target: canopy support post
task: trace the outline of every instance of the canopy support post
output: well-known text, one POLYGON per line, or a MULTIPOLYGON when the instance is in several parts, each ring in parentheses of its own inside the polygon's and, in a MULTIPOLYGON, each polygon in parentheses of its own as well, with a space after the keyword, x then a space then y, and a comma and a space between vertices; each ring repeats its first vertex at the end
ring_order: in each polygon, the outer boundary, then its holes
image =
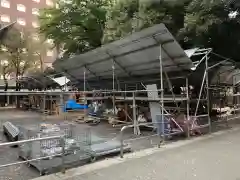
POLYGON ((112 84, 113 96, 112 97, 113 109, 114 117, 116 115, 115 104, 115 91, 114 93, 115 89, 115 62, 116 61, 112 60, 112 84))
POLYGON ((203 88, 206 77, 207 72, 207 68, 204 73, 201 86, 198 99, 195 111, 194 117, 196 117, 198 110, 199 105, 201 98, 203 88))
POLYGON ((209 71, 208 66, 208 55, 207 53, 205 61, 206 71, 206 88, 207 102, 207 111, 208 117, 207 115, 208 119, 209 131, 210 134, 212 131, 212 125, 210 117, 210 110, 209 95, 209 84, 208 69, 209 71))
POLYGON ((87 113, 86 104, 87 104, 86 99, 86 67, 84 67, 84 92, 83 90, 84 94, 84 121, 85 121, 87 117, 87 113))
POLYGON ((189 109, 190 111, 189 98, 189 86, 188 77, 186 77, 186 90, 187 104, 187 138, 191 137, 190 136, 190 125, 189 127, 190 123, 189 125, 190 120, 189 109))
POLYGON ((159 131, 159 135, 163 136, 162 137, 163 142, 165 139, 165 129, 164 114, 164 92, 163 77, 163 70, 162 55, 162 45, 160 45, 159 51, 160 50, 159 54, 159 58, 160 74, 160 83, 161 99, 160 97, 161 101, 160 100, 161 108, 161 121, 159 125, 158 124, 159 129, 160 133, 159 131))
POLYGON ((177 104, 175 95, 173 91, 171 81, 170 81, 168 76, 166 72, 164 70, 164 73, 166 77, 167 82, 170 90, 173 97, 174 102, 177 108, 177 111, 180 112, 180 110, 178 104, 177 104))

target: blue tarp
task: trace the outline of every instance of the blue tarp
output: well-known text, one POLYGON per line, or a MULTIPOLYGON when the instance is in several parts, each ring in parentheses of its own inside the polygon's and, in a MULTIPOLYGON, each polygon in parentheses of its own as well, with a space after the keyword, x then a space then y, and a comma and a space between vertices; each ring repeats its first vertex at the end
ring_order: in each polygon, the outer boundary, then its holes
POLYGON ((77 102, 73 99, 71 99, 67 101, 64 107, 64 111, 65 113, 67 109, 73 109, 71 110, 82 109, 88 109, 88 105, 81 104, 75 103, 77 102))

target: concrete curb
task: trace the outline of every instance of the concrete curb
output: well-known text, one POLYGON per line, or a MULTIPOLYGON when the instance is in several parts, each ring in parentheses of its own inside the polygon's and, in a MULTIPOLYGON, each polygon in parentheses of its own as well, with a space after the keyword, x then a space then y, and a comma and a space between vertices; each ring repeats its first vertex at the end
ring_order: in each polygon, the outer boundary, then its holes
POLYGON ((49 175, 40 177, 33 179, 34 180, 65 180, 84 174, 97 170, 104 168, 110 167, 110 166, 118 164, 135 159, 151 155, 155 153, 161 152, 172 149, 187 145, 193 143, 209 139, 226 134, 230 132, 239 131, 240 127, 235 127, 237 128, 232 128, 228 130, 216 132, 211 134, 194 138, 186 140, 179 141, 171 143, 165 145, 160 148, 151 148, 131 153, 125 155, 124 158, 117 157, 100 161, 90 164, 89 164, 79 167, 67 170, 65 174, 59 173, 49 175))

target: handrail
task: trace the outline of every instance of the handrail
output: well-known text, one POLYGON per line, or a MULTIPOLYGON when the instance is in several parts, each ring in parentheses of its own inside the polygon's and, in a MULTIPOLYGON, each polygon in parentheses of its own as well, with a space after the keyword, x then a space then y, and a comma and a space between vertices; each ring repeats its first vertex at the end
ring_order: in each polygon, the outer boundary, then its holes
MULTIPOLYGON (((58 156, 61 156, 62 158, 62 173, 65 173, 64 161, 65 147, 64 136, 50 136, 52 137, 37 138, 24 140, 12 142, 2 143, 0 143, 0 148, 3 147, 7 146, 11 146, 23 144, 31 142, 42 141, 55 139, 59 139, 62 147, 62 152, 60 153, 48 156, 40 157, 33 159, 28 159, 24 161, 17 162, 5 164, 0 165, 0 168, 8 167, 10 166, 23 164, 28 163, 34 161, 42 160, 43 159, 50 158, 58 156)), ((41 175, 41 172, 40 173, 41 175)))
POLYGON ((124 130, 128 129, 129 128, 134 127, 134 125, 130 125, 126 126, 123 126, 120 131, 120 157, 123 158, 123 148, 124 144, 123 139, 123 134, 124 130))
POLYGON ((136 126, 137 127, 142 126, 146 125, 144 126, 151 124, 155 124, 153 122, 149 123, 140 123, 136 125, 131 124, 133 125, 127 125, 122 127, 120 131, 120 157, 123 158, 123 151, 124 151, 123 147, 124 145, 123 134, 126 129, 131 128, 136 126))
POLYGON ((64 136, 50 136, 52 137, 38 138, 30 139, 18 141, 13 142, 1 143, 0 142, 0 147, 7 146, 12 146, 26 143, 31 142, 39 141, 44 140, 59 139, 63 137, 64 136))

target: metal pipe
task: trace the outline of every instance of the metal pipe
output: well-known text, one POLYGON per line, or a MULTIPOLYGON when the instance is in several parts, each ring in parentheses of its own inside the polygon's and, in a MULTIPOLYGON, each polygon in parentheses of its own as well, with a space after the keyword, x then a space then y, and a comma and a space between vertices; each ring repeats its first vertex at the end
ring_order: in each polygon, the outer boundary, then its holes
POLYGON ((128 126, 123 126, 120 131, 120 145, 121 143, 120 148, 120 157, 123 158, 123 150, 124 152, 123 148, 124 144, 123 139, 123 133, 125 129, 132 127, 132 125, 128 126))
MULTIPOLYGON (((120 157, 123 158, 124 148, 123 150, 124 144, 123 135, 125 130, 129 128, 131 128, 135 126, 133 125, 125 125, 127 126, 123 126, 120 131, 120 157)), ((151 125, 154 123, 150 122, 152 123, 140 123, 136 125, 138 126, 144 126, 151 125)), ((179 131, 181 132, 172 133, 168 134, 171 135, 183 133, 183 130, 179 131)), ((141 137, 139 138, 135 138, 135 140, 137 139, 141 139, 146 137, 141 137)), ((151 136, 147 136, 147 137, 156 136, 154 135, 149 135, 151 136)), ((158 133, 157 135, 159 135, 158 133)))
POLYGON ((208 90, 209 86, 209 82, 208 71, 209 70, 208 65, 208 56, 206 56, 205 67, 206 65, 206 86, 207 100, 207 109, 208 119, 209 129, 209 133, 211 133, 212 129, 211 121, 210 116, 210 110, 209 95, 209 88, 208 90))
POLYGON ((134 129, 134 133, 135 135, 139 135, 139 133, 137 129, 137 125, 136 110, 136 106, 135 93, 133 93, 133 117, 134 129))
MULTIPOLYGON (((3 91, 1 92, 0 90, 0 95, 31 95, 29 94, 36 95, 43 95, 43 94, 47 95, 51 95, 68 94, 72 94, 82 92, 84 91, 66 91, 68 92, 60 91, 11 91, 5 92, 7 91, 3 91)), ((116 93, 125 93, 142 92, 160 92, 161 90, 162 89, 158 89, 156 90, 139 90, 123 91, 119 91, 113 90, 115 91, 111 90, 101 91, 103 93, 109 93, 107 94, 116 93)), ((92 90, 94 91, 85 91, 85 93, 90 94, 92 94, 98 92, 97 90, 92 90)))
POLYGON ((202 115, 192 116, 195 117, 208 117, 208 114, 204 114, 202 115))
POLYGON ((26 143, 31 142, 46 140, 57 139, 59 139, 63 136, 53 136, 49 137, 40 138, 30 139, 24 140, 12 142, 2 143, 0 143, 0 147, 8 146, 12 146, 26 143))
POLYGON ((162 56, 162 46, 160 45, 159 55, 159 59, 160 73, 160 88, 161 92, 160 90, 161 96, 161 130, 159 130, 163 132, 161 132, 163 140, 163 141, 165 140, 165 136, 164 132, 165 128, 164 123, 164 102, 163 97, 164 99, 164 93, 163 78, 163 71, 162 56))
MULTIPOLYGON (((204 60, 206 60, 207 57, 208 59, 208 54, 212 51, 210 50, 207 52, 202 53, 205 54, 197 64, 195 67, 199 66, 204 60)), ((197 55, 196 53, 195 55, 197 55)))
POLYGON ((208 66, 206 70, 211 70, 211 69, 220 65, 225 62, 230 61, 230 59, 226 59, 226 60, 221 61, 218 63, 216 63, 216 64, 209 67, 208 66))
MULTIPOLYGON (((84 105, 85 107, 87 103, 86 100, 86 68, 84 68, 84 105)), ((87 114, 87 110, 88 109, 84 108, 84 122, 86 120, 87 114)))
POLYGON ((197 102, 197 106, 196 107, 194 116, 198 115, 197 114, 198 109, 201 97, 204 84, 206 75, 206 71, 205 69, 204 75, 202 80, 201 89, 200 87, 199 97, 197 102))
POLYGON ((66 172, 65 163, 64 156, 65 158, 65 142, 64 138, 61 138, 60 141, 62 149, 62 153, 61 157, 62 163, 62 167, 61 172, 64 173, 66 172))
POLYGON ((176 101, 176 98, 172 88, 172 85, 170 81, 166 72, 165 70, 164 73, 166 77, 168 85, 173 97, 173 100, 177 108, 178 112, 180 112, 180 110, 176 101))
POLYGON ((54 157, 63 155, 61 154, 56 154, 54 155, 48 156, 32 159, 19 162, 12 163, 1 165, 0 164, 0 168, 9 167, 10 166, 23 164, 31 162, 45 159, 54 157))
POLYGON ((44 93, 43 98, 43 110, 44 120, 45 122, 47 118, 46 115, 47 117, 46 110, 46 95, 44 93))
POLYGON ((113 59, 112 64, 112 81, 113 85, 112 86, 114 92, 115 89, 115 63, 113 59))
POLYGON ((187 103, 187 136, 189 139, 190 135, 190 131, 189 122, 190 118, 189 113, 190 106, 189 105, 189 89, 188 78, 186 78, 186 89, 187 103))

